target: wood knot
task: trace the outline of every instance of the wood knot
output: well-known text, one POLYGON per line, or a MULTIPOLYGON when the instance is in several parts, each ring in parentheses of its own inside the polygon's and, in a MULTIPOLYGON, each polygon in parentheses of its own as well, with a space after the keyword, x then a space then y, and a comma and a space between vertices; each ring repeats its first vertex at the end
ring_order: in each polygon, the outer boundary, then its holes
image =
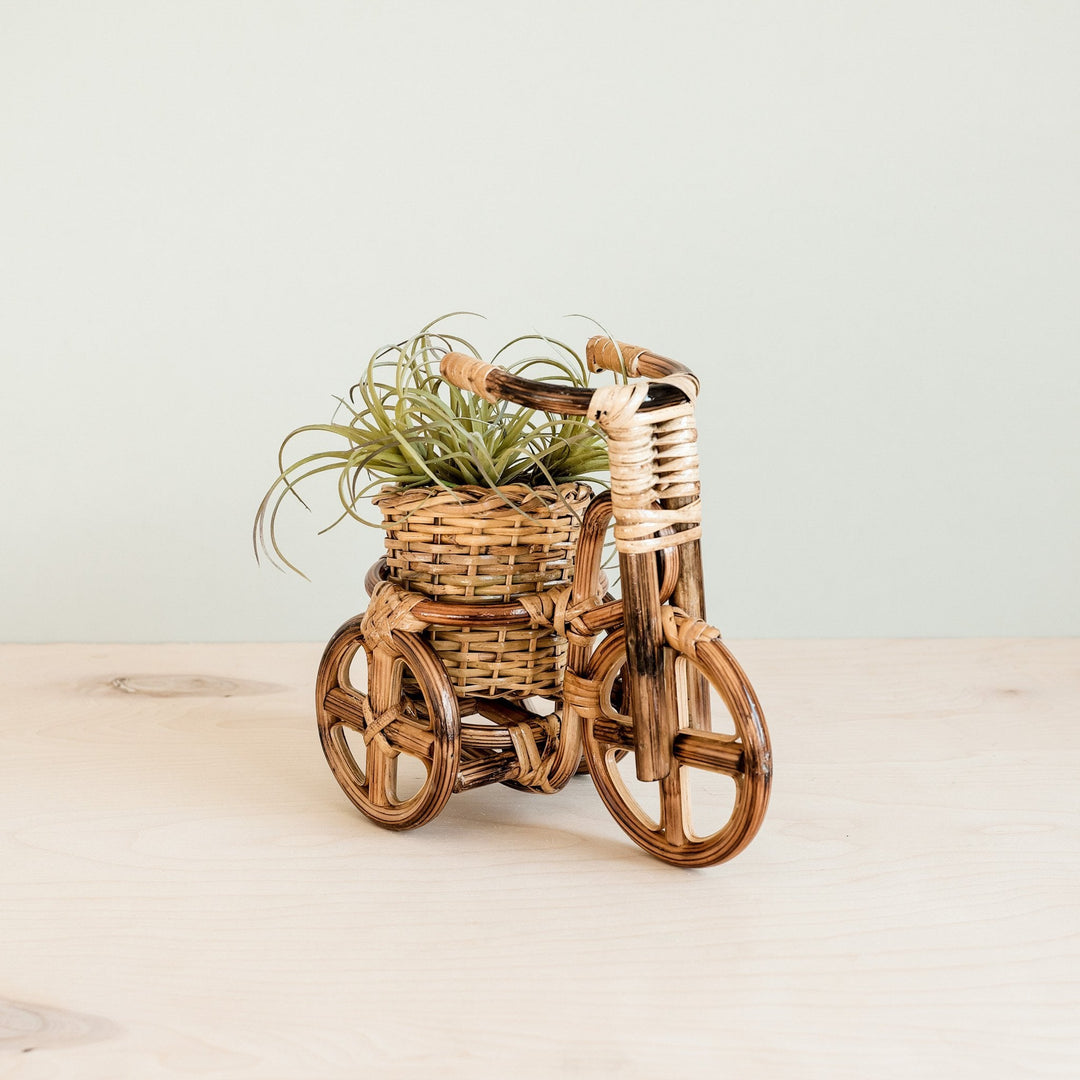
POLYGON ((107 683, 110 688, 123 693, 157 697, 228 697, 278 692, 286 688, 279 685, 249 680, 197 674, 133 674, 114 678, 107 683))

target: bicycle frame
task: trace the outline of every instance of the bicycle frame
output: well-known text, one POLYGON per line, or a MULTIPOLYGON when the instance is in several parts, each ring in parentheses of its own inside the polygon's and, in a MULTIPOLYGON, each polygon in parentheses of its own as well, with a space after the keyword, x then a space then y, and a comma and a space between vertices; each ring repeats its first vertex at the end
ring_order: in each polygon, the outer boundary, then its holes
MULTIPOLYGON (((622 611, 627 643, 626 692, 634 720, 635 762, 639 780, 654 781, 667 777, 673 768, 671 747, 679 726, 675 673, 665 651, 661 607, 668 598, 663 596, 655 553, 618 551, 623 595, 622 611)), ((561 387, 517 376, 459 353, 450 353, 441 361, 441 374, 452 383, 493 401, 502 400, 565 415, 589 415, 593 397, 592 390, 561 387)), ((591 370, 607 369, 655 379, 692 374, 685 365, 641 349, 596 336, 587 343, 586 355, 591 370)), ((678 571, 670 597, 691 618, 705 619, 700 541, 694 539, 679 545, 678 571)), ((657 382, 650 386, 640 409, 647 412, 686 402, 688 397, 675 386, 657 382)), ((708 696, 702 679, 696 675, 687 681, 688 707, 694 726, 708 727, 708 696)), ((676 510, 692 499, 683 496, 660 500, 662 510, 676 510)), ((569 654, 567 669, 578 673, 588 656, 569 654)), ((579 575, 575 574, 574 600, 590 595, 583 580, 578 594, 579 575)))
POLYGON ((683 364, 596 337, 586 347, 589 365, 653 379, 583 391, 520 378, 464 354, 450 353, 441 362, 444 379, 491 401, 507 400, 555 414, 592 416, 608 437, 612 491, 577 503, 580 523, 571 579, 539 591, 520 590, 501 602, 441 600, 407 586, 408 578, 384 559, 367 574, 368 610, 342 624, 325 648, 316 683, 316 718, 326 760, 347 797, 370 819, 387 829, 413 829, 436 817, 452 794, 500 782, 545 795, 559 790, 586 767, 601 799, 623 831, 647 852, 674 865, 702 868, 733 857, 754 837, 766 812, 772 775, 771 745, 759 701, 746 675, 704 616, 700 543, 701 508, 693 405, 698 382, 683 364), (529 683, 491 692, 482 681, 473 686, 468 660, 451 679, 449 657, 475 629, 477 673, 498 660, 509 630, 545 636, 550 648, 566 648, 560 683, 539 693, 557 702, 551 717, 530 707, 529 683), (622 575, 622 600, 605 595, 601 567, 604 540, 612 519, 622 575), (401 755, 418 760, 425 774, 419 789, 399 792, 396 766, 401 755), (709 822, 694 822, 691 783, 700 783, 709 822), (366 685, 353 677, 350 664, 362 649, 369 663, 366 685), (624 775, 630 753, 643 789, 635 794, 624 775), (720 819, 712 815, 708 799, 720 795, 720 819), (710 709, 715 702, 722 727, 714 731, 710 709))

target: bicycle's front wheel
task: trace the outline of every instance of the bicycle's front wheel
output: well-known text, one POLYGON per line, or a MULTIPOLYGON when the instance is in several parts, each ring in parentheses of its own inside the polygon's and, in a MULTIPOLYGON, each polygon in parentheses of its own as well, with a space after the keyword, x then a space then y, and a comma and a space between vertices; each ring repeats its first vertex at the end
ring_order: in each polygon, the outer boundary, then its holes
POLYGON ((679 725, 671 746, 672 769, 666 778, 647 784, 635 779, 632 719, 619 711, 622 704, 621 675, 626 659, 625 633, 620 629, 604 640, 590 659, 588 676, 599 697, 583 717, 583 739, 590 772, 602 800, 623 830, 645 850, 671 864, 690 867, 710 866, 734 857, 751 841, 761 825, 767 806, 772 772, 770 743, 763 714, 751 684, 718 636, 692 633, 690 617, 678 613, 666 631, 665 668, 676 680, 679 725), (726 717, 717 725, 728 730, 713 731, 713 715, 726 717), (691 817, 692 802, 700 802, 702 812, 691 817))

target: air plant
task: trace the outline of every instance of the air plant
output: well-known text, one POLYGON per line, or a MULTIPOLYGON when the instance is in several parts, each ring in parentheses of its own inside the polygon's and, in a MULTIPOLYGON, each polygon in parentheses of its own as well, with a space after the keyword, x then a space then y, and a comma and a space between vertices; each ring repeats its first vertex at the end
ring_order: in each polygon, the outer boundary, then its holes
MULTIPOLYGON (((389 483, 403 489, 431 484, 447 490, 473 484, 497 489, 512 484, 553 487, 576 480, 606 485, 607 451, 601 432, 585 417, 566 417, 503 401, 492 403, 447 383, 439 373, 439 361, 448 351, 464 351, 480 358, 477 349, 466 340, 436 327, 451 315, 434 320, 408 340, 378 349, 368 361, 364 375, 339 402, 329 423, 299 426, 282 441, 278 456, 279 474, 260 502, 252 533, 257 558, 262 551, 270 561, 304 575, 283 555, 276 536, 278 513, 290 496, 309 509, 296 487, 320 473, 336 474, 341 513, 320 534, 349 519, 377 528, 382 522, 364 517, 358 508, 371 493, 389 483), (328 446, 289 459, 294 441, 318 434, 331 437, 328 446)), ((565 344, 535 333, 512 339, 491 358, 514 373, 581 388, 588 384, 588 370, 578 353, 565 344), (544 353, 508 361, 503 354, 531 343, 543 343, 544 353)))

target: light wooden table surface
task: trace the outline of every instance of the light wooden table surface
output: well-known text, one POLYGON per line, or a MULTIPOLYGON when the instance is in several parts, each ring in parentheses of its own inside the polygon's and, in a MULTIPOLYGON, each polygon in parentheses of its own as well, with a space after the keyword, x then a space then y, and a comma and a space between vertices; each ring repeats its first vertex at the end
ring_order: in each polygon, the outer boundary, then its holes
POLYGON ((304 1080, 368 1077, 858 1077, 1080 1077, 1080 640, 748 642, 733 646, 757 687, 771 723, 777 768, 772 805, 759 838, 731 864, 683 872, 646 857, 618 830, 585 777, 547 799, 497 787, 454 797, 440 819, 416 833, 390 834, 367 823, 342 796, 321 757, 309 697, 321 645, 0 646, 0 1077, 15 1078, 199 1077, 304 1080))

